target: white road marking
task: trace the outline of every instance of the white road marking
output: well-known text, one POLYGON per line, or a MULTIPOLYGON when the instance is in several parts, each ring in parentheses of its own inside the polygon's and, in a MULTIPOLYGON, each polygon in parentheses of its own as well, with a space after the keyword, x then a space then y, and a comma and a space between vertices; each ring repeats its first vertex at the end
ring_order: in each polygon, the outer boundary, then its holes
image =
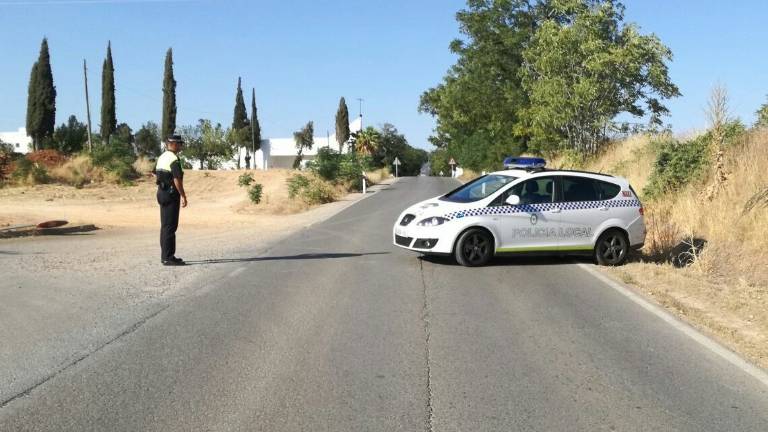
POLYGON ((611 279, 594 268, 590 265, 579 263, 578 266, 590 274, 618 292, 672 326, 704 347, 727 361, 737 368, 750 375, 764 385, 768 387, 768 373, 745 360, 740 356, 682 321, 661 307, 650 302, 626 287, 611 279))
POLYGON ((235 269, 228 274, 228 277, 234 277, 243 272, 244 270, 245 272, 246 267, 239 267, 235 269))

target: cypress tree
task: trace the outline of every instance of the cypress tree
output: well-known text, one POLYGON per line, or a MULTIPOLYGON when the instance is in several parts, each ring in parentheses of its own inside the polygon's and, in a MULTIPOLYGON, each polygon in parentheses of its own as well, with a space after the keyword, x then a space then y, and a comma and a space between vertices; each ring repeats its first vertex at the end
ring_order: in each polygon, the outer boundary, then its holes
POLYGON ((103 64, 102 77, 102 93, 101 116, 100 134, 104 144, 108 144, 111 136, 116 130, 117 125, 116 112, 115 92, 114 67, 111 50, 111 42, 108 42, 107 54, 103 64))
POLYGON ((260 125, 257 116, 257 110, 255 96, 255 89, 252 89, 252 95, 251 118, 251 125, 253 136, 254 145, 253 150, 255 151, 260 149, 261 133, 260 129, 260 125))
POLYGON ((240 162, 239 149, 242 145, 244 140, 243 133, 247 132, 248 118, 241 86, 241 78, 238 78, 238 81, 236 95, 236 101, 234 109, 232 128, 235 133, 235 139, 237 159, 237 168, 240 169, 240 162))
POLYGON ((38 64, 36 61, 32 66, 28 88, 28 101, 26 119, 26 134, 32 138, 33 151, 37 151, 37 144, 39 141, 39 134, 40 126, 42 123, 42 110, 39 103, 38 64))
POLYGON ((30 86, 28 90, 27 127, 27 134, 33 139, 33 150, 39 150, 45 139, 52 138, 55 127, 55 106, 56 90, 54 86, 47 37, 42 40, 38 61, 33 66, 30 77, 30 86))
POLYGON ((336 139, 339 146, 339 153, 343 152, 343 145, 350 139, 349 119, 349 115, 347 106, 344 97, 341 97, 336 116, 336 139))
POLYGON ((176 116, 177 112, 176 101, 176 82, 174 77, 172 48, 169 48, 166 54, 163 84, 163 111, 162 116, 161 139, 163 141, 175 132, 176 128, 176 116))

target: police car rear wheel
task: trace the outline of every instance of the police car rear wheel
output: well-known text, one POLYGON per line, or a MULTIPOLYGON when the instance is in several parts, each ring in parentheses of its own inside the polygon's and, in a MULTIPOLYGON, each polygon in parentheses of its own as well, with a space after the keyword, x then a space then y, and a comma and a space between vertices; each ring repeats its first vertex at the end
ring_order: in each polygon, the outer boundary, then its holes
POLYGON ((493 247, 494 245, 492 237, 487 232, 480 229, 470 229, 462 234, 458 239, 455 250, 455 258, 458 263, 464 266, 481 266, 486 264, 493 257, 493 247))
POLYGON ((610 266, 617 266, 622 264, 626 261, 629 251, 629 245, 626 234, 617 230, 610 230, 601 235, 595 247, 595 257, 599 265, 610 266))

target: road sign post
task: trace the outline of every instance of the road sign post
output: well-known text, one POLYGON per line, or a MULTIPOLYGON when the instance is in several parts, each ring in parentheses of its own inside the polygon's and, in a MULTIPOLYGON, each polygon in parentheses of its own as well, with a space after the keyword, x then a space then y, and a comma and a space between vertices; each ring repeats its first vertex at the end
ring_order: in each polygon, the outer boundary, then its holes
POLYGON ((453 157, 451 158, 448 164, 451 166, 451 176, 454 177, 456 172, 455 168, 457 164, 453 157))
POLYGON ((398 157, 396 157, 393 162, 393 164, 395 167, 395 176, 396 178, 399 177, 399 172, 398 168, 401 164, 398 157))

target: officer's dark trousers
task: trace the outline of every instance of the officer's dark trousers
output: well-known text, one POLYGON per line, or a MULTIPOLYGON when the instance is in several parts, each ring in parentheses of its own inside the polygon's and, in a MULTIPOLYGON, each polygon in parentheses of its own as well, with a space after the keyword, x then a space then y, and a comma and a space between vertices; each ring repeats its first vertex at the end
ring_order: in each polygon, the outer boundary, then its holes
POLYGON ((180 208, 180 195, 177 193, 170 194, 166 192, 158 191, 158 203, 160 204, 161 224, 160 240, 161 250, 161 261, 167 261, 175 256, 176 248, 176 231, 178 227, 180 208))

